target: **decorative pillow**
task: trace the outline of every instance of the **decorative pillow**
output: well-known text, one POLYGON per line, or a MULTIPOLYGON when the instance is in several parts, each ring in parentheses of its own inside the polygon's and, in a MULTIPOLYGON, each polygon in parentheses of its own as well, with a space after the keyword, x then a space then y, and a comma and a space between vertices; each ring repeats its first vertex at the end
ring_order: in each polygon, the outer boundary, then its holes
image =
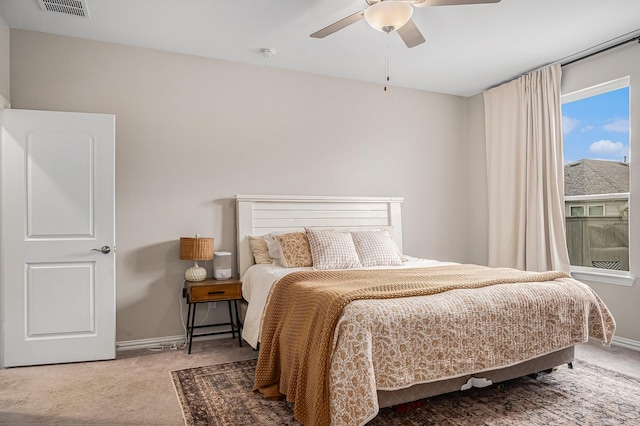
POLYGON ((327 230, 319 230, 311 228, 305 228, 309 242, 312 256, 314 269, 322 270, 331 269, 349 269, 362 267, 357 254, 352 237, 350 233, 327 230))
MULTIPOLYGON (((269 254, 273 261, 272 263, 279 266, 283 266, 282 258, 282 254, 280 244, 275 240, 275 236, 286 234, 292 231, 277 231, 267 234, 263 235, 267 245, 269 254)), ((300 230, 296 232, 301 232, 300 230)))
POLYGON ((251 249, 253 253, 256 264, 270 264, 273 262, 273 258, 269 254, 269 252, 266 240, 262 237, 248 236, 250 244, 251 249))
POLYGON ((294 232, 275 236, 274 239, 280 244, 280 250, 282 255, 280 259, 283 267, 289 268, 300 267, 309 267, 314 265, 306 232, 294 232))
POLYGON ((391 238, 388 231, 352 231, 351 233, 356 251, 360 261, 364 267, 375 266, 399 266, 403 264, 402 258, 400 257, 397 246, 391 238))

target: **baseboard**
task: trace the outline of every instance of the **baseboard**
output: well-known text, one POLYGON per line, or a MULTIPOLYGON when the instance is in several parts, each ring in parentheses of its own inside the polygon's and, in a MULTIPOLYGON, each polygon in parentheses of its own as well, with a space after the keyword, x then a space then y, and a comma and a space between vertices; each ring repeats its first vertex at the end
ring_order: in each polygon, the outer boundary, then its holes
POLYGON ((615 335, 612 339, 612 344, 614 345, 623 347, 637 351, 640 351, 640 342, 638 341, 633 340, 620 337, 616 336, 615 335))
MULTIPOLYGON (((186 339, 184 335, 178 335, 174 336, 170 336, 153 338, 116 342, 116 351, 122 351, 140 349, 145 349, 163 347, 170 347, 176 345, 183 345, 186 339)), ((231 332, 222 334, 206 336, 194 336, 194 341, 210 340, 227 338, 232 337, 231 332)))

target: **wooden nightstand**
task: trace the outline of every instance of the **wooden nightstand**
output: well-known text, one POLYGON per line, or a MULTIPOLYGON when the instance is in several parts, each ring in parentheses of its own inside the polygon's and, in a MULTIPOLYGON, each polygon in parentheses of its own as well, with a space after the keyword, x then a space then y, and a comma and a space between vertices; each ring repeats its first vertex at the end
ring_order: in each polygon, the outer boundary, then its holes
POLYGON ((196 334, 195 337, 202 336, 220 334, 231 332, 233 338, 238 334, 239 346, 242 346, 241 329, 242 325, 239 319, 237 301, 242 299, 241 282, 236 279, 219 280, 211 279, 206 279, 203 281, 195 282, 185 281, 183 292, 183 297, 186 297, 188 305, 187 330, 189 341, 189 346, 188 353, 191 353, 192 340, 194 336, 194 329, 201 328, 219 326, 230 326, 230 330, 196 334), (229 322, 194 326, 196 312, 197 303, 219 302, 219 301, 227 301, 229 309, 229 322))

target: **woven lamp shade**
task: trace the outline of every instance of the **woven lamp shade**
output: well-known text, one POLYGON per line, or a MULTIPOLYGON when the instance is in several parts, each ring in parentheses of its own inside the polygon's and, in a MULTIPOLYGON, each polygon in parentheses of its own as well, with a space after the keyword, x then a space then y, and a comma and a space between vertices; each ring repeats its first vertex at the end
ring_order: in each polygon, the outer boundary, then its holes
POLYGON ((180 259, 187 260, 209 260, 214 258, 214 238, 180 237, 180 259))
POLYGON ((196 237, 180 237, 180 259, 194 261, 194 265, 185 271, 185 279, 188 281, 201 281, 207 278, 207 274, 206 269, 198 265, 198 261, 214 259, 214 242, 213 238, 200 238, 197 234, 196 237))

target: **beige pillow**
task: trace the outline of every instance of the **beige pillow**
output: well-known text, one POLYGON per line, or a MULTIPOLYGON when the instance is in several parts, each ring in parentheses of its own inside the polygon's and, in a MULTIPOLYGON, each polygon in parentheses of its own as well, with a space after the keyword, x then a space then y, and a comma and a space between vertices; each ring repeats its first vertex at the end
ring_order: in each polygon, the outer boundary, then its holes
POLYGON ((270 256, 266 240, 262 237, 248 236, 249 240, 256 264, 270 264, 273 262, 273 258, 270 256))
POLYGON ((280 244, 280 251, 282 255, 280 259, 282 266, 287 268, 302 267, 309 267, 313 266, 313 261, 307 236, 305 232, 295 232, 274 236, 274 239, 280 244))
POLYGON ((328 230, 318 230, 311 228, 305 228, 309 242, 312 256, 314 269, 318 269, 322 270, 329 269, 347 269, 358 268, 362 266, 360 262, 350 233, 328 230))
POLYGON ((360 261, 364 267, 375 266, 399 266, 403 264, 402 258, 400 256, 396 245, 390 237, 388 230, 380 231, 352 231, 351 233, 356 251, 360 261))

